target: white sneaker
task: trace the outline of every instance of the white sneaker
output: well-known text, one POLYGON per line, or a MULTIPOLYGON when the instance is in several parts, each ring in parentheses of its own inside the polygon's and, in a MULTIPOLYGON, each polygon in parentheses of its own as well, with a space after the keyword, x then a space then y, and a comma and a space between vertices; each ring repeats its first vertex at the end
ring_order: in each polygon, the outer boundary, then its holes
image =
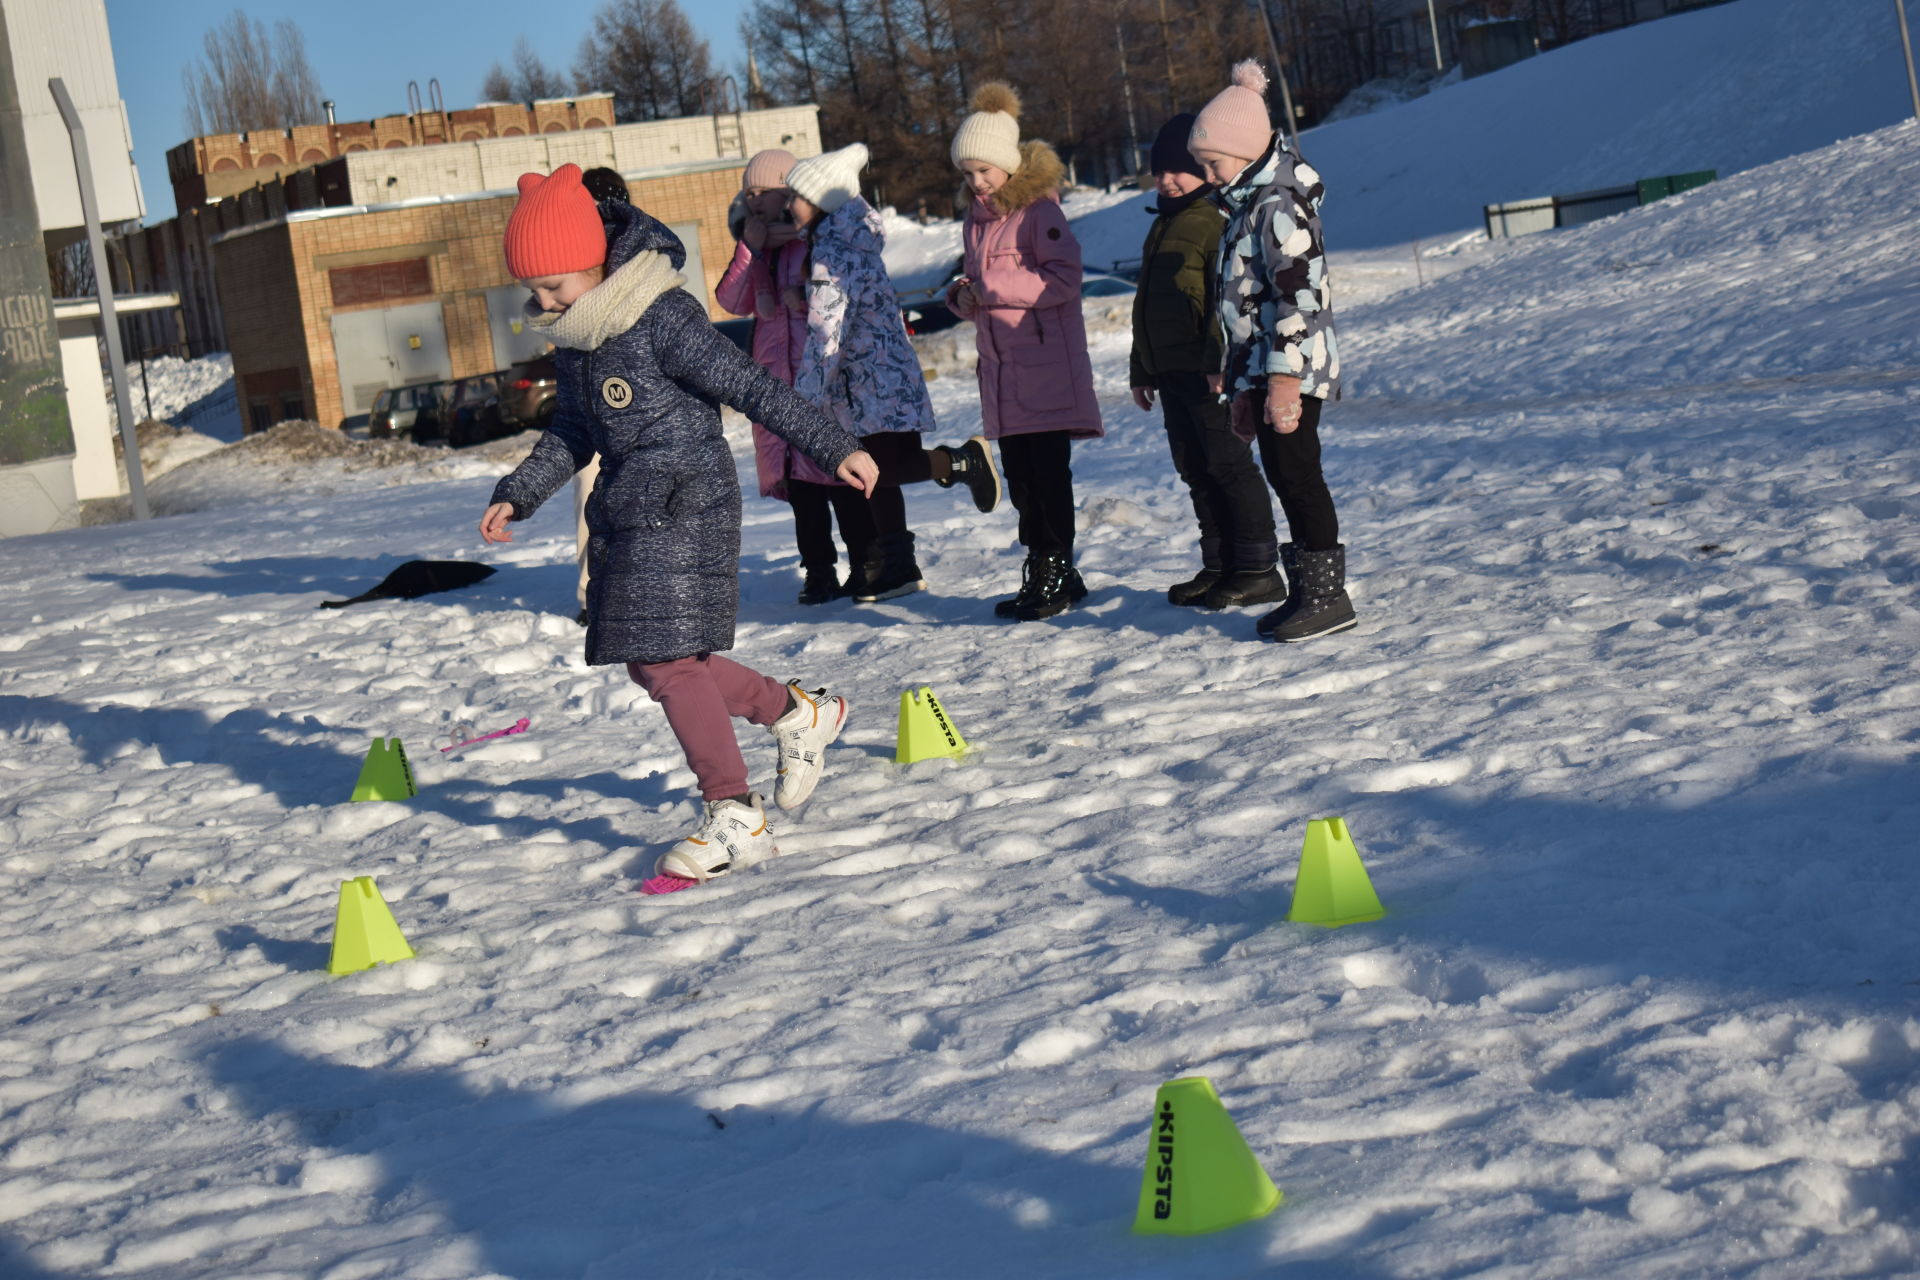
POLYGON ((775 799, 780 808, 790 810, 805 802, 815 788, 822 772, 825 748, 839 736, 848 714, 848 704, 841 697, 829 695, 822 689, 808 693, 795 682, 788 685, 795 706, 768 728, 776 739, 779 753, 778 780, 775 799))
POLYGON ((761 795, 751 793, 746 804, 730 798, 707 802, 703 825, 659 858, 655 873, 703 882, 778 854, 761 795))

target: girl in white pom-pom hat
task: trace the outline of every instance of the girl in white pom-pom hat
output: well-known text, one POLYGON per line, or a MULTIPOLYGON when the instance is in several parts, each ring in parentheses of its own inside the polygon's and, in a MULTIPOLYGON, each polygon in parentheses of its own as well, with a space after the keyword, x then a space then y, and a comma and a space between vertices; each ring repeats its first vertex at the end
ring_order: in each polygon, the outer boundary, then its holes
POLYGON ((1320 215, 1324 186, 1318 173, 1290 149, 1284 134, 1271 126, 1265 95, 1268 79, 1256 61, 1242 61, 1233 70, 1232 82, 1199 112, 1189 136, 1189 150, 1218 188, 1216 198, 1229 218, 1221 242, 1214 287, 1226 344, 1224 369, 1212 377, 1215 391, 1230 403, 1234 431, 1258 445, 1262 465, 1286 515, 1291 539, 1279 548, 1289 587, 1285 603, 1257 623, 1259 634, 1283 642, 1305 640, 1351 628, 1356 618, 1345 588, 1345 556, 1335 506, 1322 472, 1318 421, 1324 401, 1339 398, 1340 372, 1320 215))
POLYGON ((998 444, 1009 496, 1019 513, 1019 539, 1028 552, 1020 594, 995 604, 996 616, 1028 621, 1057 614, 1082 600, 1088 592, 1073 564, 1074 508, 1070 454, 1071 441, 1105 434, 1093 383, 1081 305, 1082 253, 1058 201, 1065 167, 1048 143, 1019 141, 1019 99, 1006 84, 981 85, 950 150, 974 197, 964 228, 964 276, 949 289, 948 300, 956 313, 975 322, 982 412, 986 435, 998 444))

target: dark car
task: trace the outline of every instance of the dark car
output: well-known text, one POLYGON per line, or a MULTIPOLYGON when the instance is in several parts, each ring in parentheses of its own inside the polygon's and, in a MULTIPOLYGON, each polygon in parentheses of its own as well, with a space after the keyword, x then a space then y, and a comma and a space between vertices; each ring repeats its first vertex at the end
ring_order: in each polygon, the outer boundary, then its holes
POLYGON ((448 382, 429 382, 382 390, 376 396, 368 416, 368 438, 386 438, 408 436, 420 443, 423 427, 429 439, 439 433, 434 429, 440 404, 453 386, 448 382))
POLYGON ((482 419, 482 412, 499 391, 502 376, 499 372, 461 378, 454 383, 452 395, 443 414, 446 437, 451 447, 462 448, 482 443, 494 436, 488 435, 488 426, 482 419))

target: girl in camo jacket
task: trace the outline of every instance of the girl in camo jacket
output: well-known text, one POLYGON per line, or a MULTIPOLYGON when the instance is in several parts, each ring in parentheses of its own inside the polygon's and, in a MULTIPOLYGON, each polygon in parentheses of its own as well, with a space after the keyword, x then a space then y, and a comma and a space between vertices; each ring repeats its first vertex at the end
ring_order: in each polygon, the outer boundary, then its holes
POLYGON ((1322 473, 1318 427, 1323 403, 1340 395, 1339 366, 1321 221, 1322 179, 1270 124, 1265 96, 1267 76, 1254 61, 1242 61, 1233 70, 1232 82, 1199 113, 1189 137, 1189 150, 1219 189, 1216 198, 1229 219, 1220 243, 1215 292, 1226 343, 1224 370, 1213 376, 1214 389, 1230 406, 1235 433, 1257 443, 1262 465, 1286 515, 1291 539, 1278 549, 1288 582, 1287 600, 1257 623, 1260 635, 1288 643, 1349 629, 1356 621, 1345 587, 1345 556, 1333 500, 1322 473))

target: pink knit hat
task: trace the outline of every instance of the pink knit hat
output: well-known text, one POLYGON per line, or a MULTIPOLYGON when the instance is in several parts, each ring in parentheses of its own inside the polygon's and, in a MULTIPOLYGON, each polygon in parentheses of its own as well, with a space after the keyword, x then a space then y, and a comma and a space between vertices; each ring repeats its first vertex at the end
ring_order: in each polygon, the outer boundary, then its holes
POLYGON ((796 163, 796 158, 791 152, 781 149, 767 149, 756 153, 746 164, 742 179, 742 188, 775 188, 785 186, 790 172, 796 163))
POLYGON ((536 173, 523 174, 518 182, 519 199, 505 228, 504 249, 510 273, 519 280, 569 274, 603 265, 607 256, 607 237, 594 199, 583 184, 580 166, 567 162, 547 176, 536 173))
POLYGON ((1231 84, 1215 96, 1198 114, 1188 140, 1189 149, 1196 152, 1203 150, 1249 160, 1259 157, 1266 151, 1274 132, 1268 113, 1265 94, 1269 79, 1256 60, 1246 60, 1234 65, 1231 84))

